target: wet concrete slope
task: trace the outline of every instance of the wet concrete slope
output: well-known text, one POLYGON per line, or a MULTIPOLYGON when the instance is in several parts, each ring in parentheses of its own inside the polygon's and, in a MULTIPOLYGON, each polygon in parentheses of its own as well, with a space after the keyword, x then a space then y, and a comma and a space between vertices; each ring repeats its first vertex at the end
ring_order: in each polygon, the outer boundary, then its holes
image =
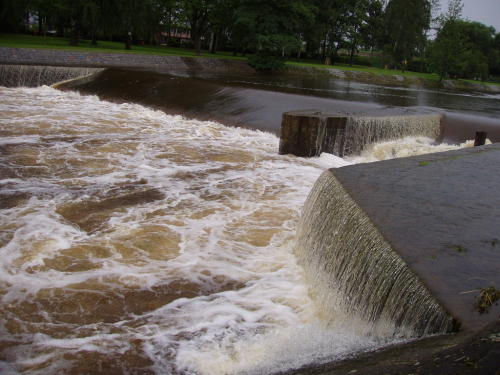
POLYGON ((500 144, 483 146, 453 151, 351 166, 330 170, 343 186, 351 197, 367 215, 383 236, 417 275, 428 289, 449 312, 460 321, 465 330, 477 330, 498 319, 500 307, 493 305, 489 313, 481 314, 472 308, 480 289, 492 286, 500 289, 500 144))
POLYGON ((309 96, 277 91, 269 91, 207 79, 192 72, 152 71, 108 69, 101 73, 79 80, 58 85, 59 90, 75 90, 85 94, 98 95, 101 99, 117 102, 132 102, 158 109, 173 115, 180 114, 189 118, 217 121, 225 125, 253 128, 279 134, 281 123, 282 113, 287 111, 312 108, 336 108, 344 110, 357 110, 383 108, 383 106, 371 103, 352 102, 320 97, 309 96))

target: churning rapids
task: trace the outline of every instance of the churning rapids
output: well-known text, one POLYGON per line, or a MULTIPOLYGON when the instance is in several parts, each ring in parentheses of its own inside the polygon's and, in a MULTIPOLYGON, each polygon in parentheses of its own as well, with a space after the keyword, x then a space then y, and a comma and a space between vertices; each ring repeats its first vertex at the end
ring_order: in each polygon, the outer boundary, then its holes
POLYGON ((315 181, 325 169, 356 163, 451 149, 461 146, 431 146, 433 140, 412 138, 375 145, 358 158, 342 159, 325 154, 315 160, 278 155, 278 138, 272 134, 172 116, 134 104, 115 104, 73 92, 64 92, 48 87, 0 89, 0 189, 0 296, 0 373, 77 374, 101 371, 108 374, 222 374, 283 372, 307 364, 331 361, 407 338, 363 336, 351 331, 325 325, 314 301, 310 299, 306 279, 293 254, 295 230, 304 202, 315 181))

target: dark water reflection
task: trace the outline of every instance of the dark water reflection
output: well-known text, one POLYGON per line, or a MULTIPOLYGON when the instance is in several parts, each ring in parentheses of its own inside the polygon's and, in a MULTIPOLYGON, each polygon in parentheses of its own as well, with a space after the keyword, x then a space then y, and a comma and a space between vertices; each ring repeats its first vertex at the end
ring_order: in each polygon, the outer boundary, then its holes
POLYGON ((239 126, 279 133, 282 112, 304 109, 329 109, 371 114, 446 114, 447 130, 445 136, 452 141, 461 141, 474 138, 475 130, 486 130, 490 139, 494 142, 500 141, 500 93, 492 93, 436 89, 418 85, 406 86, 369 84, 321 77, 255 74, 215 73, 196 71, 153 71, 110 69, 92 77, 59 85, 61 89, 77 90, 83 93, 96 94, 102 99, 118 102, 133 102, 163 110, 169 114, 180 114, 201 120, 214 120, 227 125, 239 126))

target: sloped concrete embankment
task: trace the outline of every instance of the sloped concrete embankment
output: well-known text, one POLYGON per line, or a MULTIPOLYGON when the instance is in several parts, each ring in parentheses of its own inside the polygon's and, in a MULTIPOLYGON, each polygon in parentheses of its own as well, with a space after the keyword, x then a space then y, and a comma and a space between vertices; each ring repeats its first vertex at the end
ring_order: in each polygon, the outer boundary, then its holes
POLYGON ((128 54, 120 53, 84 52, 75 51, 19 48, 8 48, 4 47, 0 49, 0 64, 9 65, 30 65, 53 66, 106 68, 110 67, 117 68, 173 69, 192 70, 229 71, 253 72, 253 69, 243 60, 170 56, 128 54))
MULTIPOLYGON (((473 308, 481 288, 500 288, 500 189, 500 143, 483 146, 372 163, 361 164, 329 170, 324 172, 339 183, 354 203, 362 210, 381 236, 404 261, 449 314, 460 322, 464 330, 478 330, 497 320, 500 313, 500 307, 493 305, 489 313, 482 314, 473 308)), ((317 215, 327 215, 329 210, 321 210, 317 215)), ((327 185, 322 195, 331 194, 327 185)), ((326 244, 325 251, 335 252, 326 244)))

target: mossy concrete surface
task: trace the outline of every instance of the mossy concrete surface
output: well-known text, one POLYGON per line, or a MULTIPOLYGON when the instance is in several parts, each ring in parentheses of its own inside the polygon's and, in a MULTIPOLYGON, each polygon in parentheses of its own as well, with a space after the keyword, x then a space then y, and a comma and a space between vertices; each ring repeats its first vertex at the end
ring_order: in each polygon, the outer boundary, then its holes
POLYGON ((465 331, 476 331, 497 320, 500 313, 500 306, 493 305, 488 314, 481 314, 472 307, 481 288, 494 287, 500 289, 500 143, 463 149, 453 151, 351 166, 330 170, 395 250, 448 312, 458 319, 465 331))

